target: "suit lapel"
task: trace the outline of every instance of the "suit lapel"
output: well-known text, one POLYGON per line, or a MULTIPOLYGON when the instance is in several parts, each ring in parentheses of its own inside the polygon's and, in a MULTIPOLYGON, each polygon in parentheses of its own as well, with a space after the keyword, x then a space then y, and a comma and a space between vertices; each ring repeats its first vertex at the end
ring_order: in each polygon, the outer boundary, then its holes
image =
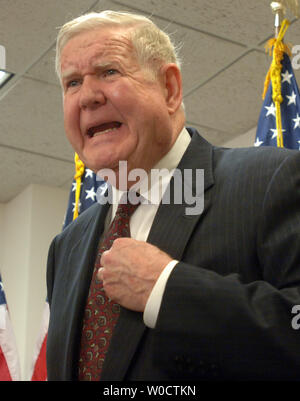
MULTIPOLYGON (((196 176, 184 183, 182 188, 184 193, 184 185, 187 185, 186 190, 192 190, 195 196, 200 196, 205 194, 204 199, 204 206, 201 214, 190 215, 185 212, 192 206, 184 201, 178 204, 174 203, 174 187, 176 184, 176 179, 172 179, 170 183, 170 204, 162 203, 158 210, 148 237, 147 242, 157 246, 166 252, 175 259, 181 260, 185 248, 196 224, 208 208, 210 204, 209 188, 213 185, 212 160, 212 146, 201 137, 195 130, 189 129, 189 131, 192 135, 192 140, 179 165, 178 169, 183 177, 184 170, 190 170, 194 172, 198 169, 204 169, 204 185, 202 186, 196 182, 196 176)), ((122 308, 121 313, 113 334, 109 351, 106 357, 102 373, 102 380, 106 380, 119 381, 123 380, 140 341, 146 329, 143 320, 143 315, 126 309, 122 308), (126 338, 126 347, 124 347, 124 338, 126 338)))
POLYGON ((122 381, 124 378, 144 332, 146 328, 143 322, 143 317, 142 313, 134 312, 124 308, 121 308, 121 312, 112 336, 109 350, 106 356, 101 376, 101 381, 122 381))
POLYGON ((159 247, 175 259, 180 260, 194 228, 199 220, 207 210, 210 204, 210 195, 208 190, 214 184, 212 168, 212 146, 207 142, 194 130, 188 129, 193 134, 191 143, 178 166, 179 178, 183 176, 182 183, 182 201, 178 204, 173 195, 178 193, 175 187, 181 184, 173 177, 170 183, 169 190, 171 200, 170 204, 166 204, 163 199, 155 218, 148 238, 148 242, 159 247), (203 198, 203 206, 198 214, 189 214, 197 211, 187 201, 192 198, 184 195, 191 194, 191 190, 194 197, 203 198), (204 170, 204 183, 197 181, 196 170, 204 170))
POLYGON ((77 379, 78 354, 79 350, 82 326, 82 321, 86 299, 94 266, 95 258, 99 239, 102 233, 105 219, 109 205, 100 207, 98 204, 93 206, 86 212, 90 214, 87 224, 84 224, 88 219, 79 220, 74 223, 79 226, 71 232, 75 234, 69 240, 72 244, 72 248, 68 255, 68 260, 66 265, 69 269, 60 269, 57 274, 65 274, 58 278, 63 284, 64 289, 60 303, 60 308, 64 310, 60 315, 62 318, 61 327, 64 327, 61 347, 65 354, 65 360, 68 367, 65 371, 72 372, 72 380, 77 379), (63 317, 67 315, 77 317, 70 320, 63 317))

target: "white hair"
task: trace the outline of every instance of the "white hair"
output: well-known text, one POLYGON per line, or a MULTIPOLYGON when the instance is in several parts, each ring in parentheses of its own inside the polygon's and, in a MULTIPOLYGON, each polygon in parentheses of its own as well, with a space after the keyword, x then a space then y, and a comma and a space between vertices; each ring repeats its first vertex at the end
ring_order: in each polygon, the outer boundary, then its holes
POLYGON ((57 36, 56 51, 56 71, 59 78, 61 77, 60 64, 61 52, 68 41, 72 38, 80 33, 103 27, 115 27, 128 28, 128 37, 131 41, 141 65, 150 67, 150 69, 156 73, 161 65, 167 63, 175 63, 180 68, 181 63, 178 54, 178 50, 171 40, 169 36, 155 25, 150 19, 140 15, 126 12, 118 12, 108 10, 98 13, 94 12, 86 14, 74 19, 62 26, 57 36))

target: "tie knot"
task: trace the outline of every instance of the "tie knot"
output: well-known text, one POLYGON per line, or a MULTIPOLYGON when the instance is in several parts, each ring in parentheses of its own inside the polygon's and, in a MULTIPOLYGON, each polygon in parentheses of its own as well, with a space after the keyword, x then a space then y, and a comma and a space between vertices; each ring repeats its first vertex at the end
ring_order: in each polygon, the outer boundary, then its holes
POLYGON ((124 193, 121 198, 116 212, 116 217, 126 218, 130 218, 131 216, 140 204, 140 196, 138 193, 131 191, 133 192, 128 192, 124 193))

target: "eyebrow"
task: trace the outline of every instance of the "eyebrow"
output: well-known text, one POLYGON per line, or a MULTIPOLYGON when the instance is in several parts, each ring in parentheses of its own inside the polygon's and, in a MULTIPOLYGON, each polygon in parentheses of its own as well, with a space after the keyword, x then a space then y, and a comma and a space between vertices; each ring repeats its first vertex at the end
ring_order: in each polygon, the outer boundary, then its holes
POLYGON ((61 72, 61 79, 64 80, 77 74, 76 69, 68 68, 70 69, 68 69, 63 72, 61 72))
POLYGON ((99 70, 105 70, 107 68, 111 67, 115 65, 119 66, 119 63, 117 61, 113 60, 114 61, 109 61, 97 62, 96 60, 94 64, 93 62, 93 68, 95 68, 99 70))
MULTIPOLYGON (((92 67, 98 70, 104 70, 109 67, 111 67, 114 65, 118 65, 119 67, 119 63, 115 61, 99 62, 95 61, 95 63, 93 63, 92 67)), ((69 68, 62 72, 61 75, 61 79, 64 80, 70 78, 79 74, 76 69, 77 68, 69 68)))

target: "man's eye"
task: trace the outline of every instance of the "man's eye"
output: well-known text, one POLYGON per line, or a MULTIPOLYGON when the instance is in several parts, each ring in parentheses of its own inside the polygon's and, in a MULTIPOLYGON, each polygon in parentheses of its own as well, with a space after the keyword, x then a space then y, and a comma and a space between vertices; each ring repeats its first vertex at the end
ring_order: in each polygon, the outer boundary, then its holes
POLYGON ((67 82, 67 88, 72 87, 73 87, 77 86, 79 81, 77 80, 69 80, 71 81, 67 82))
POLYGON ((105 71, 104 72, 104 76, 110 76, 115 75, 118 71, 114 69, 109 69, 105 71))

